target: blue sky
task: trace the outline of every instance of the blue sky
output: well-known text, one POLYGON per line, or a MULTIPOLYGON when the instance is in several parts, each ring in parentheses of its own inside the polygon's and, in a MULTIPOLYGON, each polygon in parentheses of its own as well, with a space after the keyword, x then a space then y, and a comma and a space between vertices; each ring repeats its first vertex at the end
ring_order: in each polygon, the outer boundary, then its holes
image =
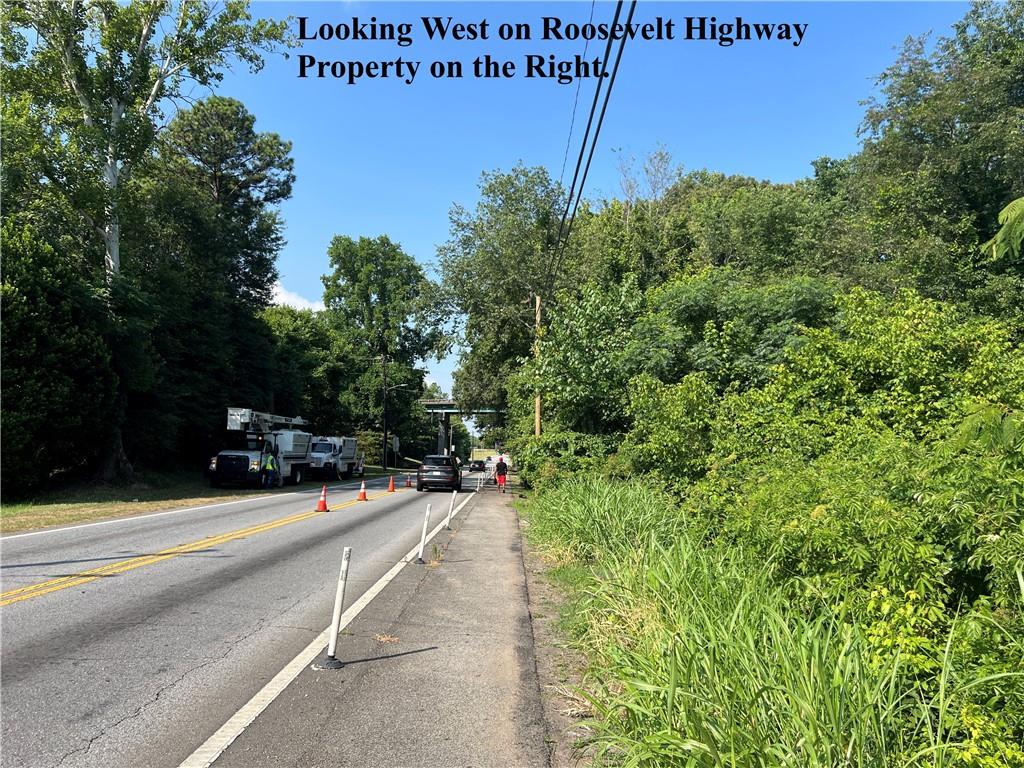
MULTIPOLYGON (((241 99, 257 118, 257 130, 276 132, 292 142, 297 180, 292 198, 282 206, 288 243, 278 262, 284 294, 296 302, 320 300, 328 244, 333 235, 388 235, 430 270, 436 259, 436 246, 448 238, 448 210, 455 202, 473 208, 481 171, 509 169, 518 162, 545 166, 557 178, 561 173, 577 86, 544 79, 477 80, 470 77, 470 61, 483 54, 520 63, 528 53, 569 58, 583 51, 584 42, 547 42, 538 38, 543 15, 585 23, 591 13, 591 1, 562 3, 255 2, 254 14, 274 18, 307 16, 318 25, 352 21, 413 22, 413 44, 402 48, 393 42, 306 41, 286 59, 277 55, 255 76, 242 69, 228 74, 217 92, 241 99), (331 61, 411 59, 424 62, 412 85, 393 78, 372 80, 298 79, 298 56, 303 53, 331 61), (418 18, 437 15, 465 22, 489 21, 492 40, 432 42, 426 39, 418 18), (433 60, 459 60, 467 65, 464 79, 429 79, 425 70, 433 60), (497 39, 496 28, 502 22, 528 22, 536 33, 532 41, 508 42, 497 39)), ((687 170, 704 168, 784 182, 810 175, 812 159, 825 155, 843 157, 857 150, 863 100, 872 94, 876 76, 894 61, 903 39, 930 31, 944 35, 969 6, 955 2, 717 3, 640 2, 634 22, 662 17, 684 26, 686 16, 716 16, 716 20, 808 24, 803 43, 739 41, 727 48, 710 41, 634 41, 627 45, 585 191, 590 200, 619 194, 619 155, 643 157, 661 144, 687 170)), ((596 81, 582 80, 567 173, 568 185, 596 81)), ((427 362, 431 377, 449 391, 455 359, 427 362)), ((615 3, 596 2, 593 21, 611 21, 615 3)), ((587 58, 603 53, 603 42, 590 43, 587 58)))

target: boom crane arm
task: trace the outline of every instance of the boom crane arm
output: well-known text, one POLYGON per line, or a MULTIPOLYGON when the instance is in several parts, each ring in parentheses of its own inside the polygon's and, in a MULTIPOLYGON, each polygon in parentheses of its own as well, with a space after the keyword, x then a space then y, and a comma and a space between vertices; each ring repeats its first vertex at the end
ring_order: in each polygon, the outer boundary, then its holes
POLYGON ((227 430, 262 432, 271 432, 278 426, 302 426, 309 423, 300 417, 288 417, 257 411, 247 408, 229 407, 227 413, 227 430))

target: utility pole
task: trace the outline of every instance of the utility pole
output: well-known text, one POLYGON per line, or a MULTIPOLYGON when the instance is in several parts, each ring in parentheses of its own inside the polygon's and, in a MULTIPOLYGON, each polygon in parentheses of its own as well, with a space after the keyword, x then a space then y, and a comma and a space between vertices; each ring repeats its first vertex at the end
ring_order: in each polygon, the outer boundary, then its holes
POLYGON ((382 469, 386 474, 387 468, 387 395, 388 391, 386 365, 386 354, 382 354, 381 358, 382 362, 383 380, 383 404, 382 427, 383 434, 382 457, 382 469))
MULTIPOLYGON (((541 310, 541 296, 537 293, 535 308, 535 357, 539 357, 540 350, 541 310)), ((535 437, 541 437, 541 398, 538 381, 538 388, 535 401, 535 437)))

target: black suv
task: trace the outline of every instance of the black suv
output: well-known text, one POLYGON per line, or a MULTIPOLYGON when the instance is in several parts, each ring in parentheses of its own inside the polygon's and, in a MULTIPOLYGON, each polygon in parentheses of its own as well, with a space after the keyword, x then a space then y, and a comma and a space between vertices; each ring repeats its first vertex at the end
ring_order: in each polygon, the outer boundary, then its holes
POLYGON ((480 472, 485 471, 485 462, 482 460, 473 460, 469 462, 468 471, 471 472, 480 472))
POLYGON ((446 488, 461 491, 462 483, 461 471, 457 461, 454 456, 445 456, 435 455, 425 457, 422 464, 418 469, 416 489, 420 491, 431 488, 446 488))

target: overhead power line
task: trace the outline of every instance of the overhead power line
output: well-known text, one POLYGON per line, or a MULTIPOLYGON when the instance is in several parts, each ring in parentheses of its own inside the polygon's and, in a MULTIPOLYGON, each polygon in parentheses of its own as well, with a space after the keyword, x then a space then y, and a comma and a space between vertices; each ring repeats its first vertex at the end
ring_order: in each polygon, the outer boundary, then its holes
MULTIPOLYGON (((602 74, 597 83, 586 127, 582 141, 565 207, 560 222, 558 232, 558 240, 561 241, 565 225, 577 187, 578 180, 598 103, 605 78, 603 76, 607 71, 607 63, 610 57, 613 39, 609 34, 603 59, 602 74)), ((621 13, 623 0, 618 0, 612 24, 612 29, 617 23, 621 13)))
MULTIPOLYGON (((598 80, 585 131, 565 208, 558 228, 557 255, 544 287, 544 293, 549 294, 558 273, 568 237, 580 203, 613 86, 621 60, 627 38, 625 34, 621 35, 618 52, 604 94, 604 100, 588 153, 587 145, 603 83, 607 74, 607 64, 610 58, 613 36, 609 34, 603 61, 601 76, 598 80), (585 154, 587 158, 585 168, 582 163, 585 154), (584 172, 580 176, 581 166, 584 172)), ((539 354, 540 347, 539 343, 541 324, 541 294, 535 294, 535 323, 536 331, 535 354, 539 354)), ((535 399, 535 436, 540 437, 542 426, 541 394, 538 388, 535 399)), ((618 0, 611 28, 615 29, 621 14, 623 0, 618 0)), ((636 7, 636 0, 632 0, 626 27, 631 23, 636 7)))
MULTIPOLYGON (((575 116, 582 84, 584 78, 578 78, 571 118, 569 132, 567 139, 559 181, 560 185, 564 180, 565 170, 575 122, 575 116)), ((596 0, 592 0, 588 25, 593 22, 593 18, 596 0)), ((582 57, 585 61, 587 55, 590 38, 585 41, 582 57)))
MULTIPOLYGON (((615 62, 611 75, 595 130, 581 180, 579 189, 563 240, 563 244, 568 241, 579 204, 582 199, 584 186, 592 161, 610 97, 627 39, 625 35, 621 39, 615 62)), ((629 28, 636 8, 637 0, 632 0, 625 27, 629 28)), ((556 271, 558 265, 556 261, 556 271)))
MULTIPOLYGON (((598 82, 578 160, 572 184, 558 232, 557 254, 548 284, 548 291, 557 276, 578 208, 582 198, 586 180, 596 148, 599 136, 626 42, 628 37, 624 34, 619 41, 619 46, 607 86, 604 90, 604 98, 590 145, 587 152, 587 142, 604 78, 598 82), (584 167, 583 160, 585 154, 587 159, 584 167), (579 173, 582 165, 583 171, 581 177, 579 173), (577 187, 577 176, 580 182, 577 187)), ((637 2, 632 0, 626 22, 626 29, 632 21, 637 2)), ((606 71, 613 36, 609 35, 604 62, 606 71)), ((613 26, 617 23, 621 10, 622 0, 617 5, 613 26)))

